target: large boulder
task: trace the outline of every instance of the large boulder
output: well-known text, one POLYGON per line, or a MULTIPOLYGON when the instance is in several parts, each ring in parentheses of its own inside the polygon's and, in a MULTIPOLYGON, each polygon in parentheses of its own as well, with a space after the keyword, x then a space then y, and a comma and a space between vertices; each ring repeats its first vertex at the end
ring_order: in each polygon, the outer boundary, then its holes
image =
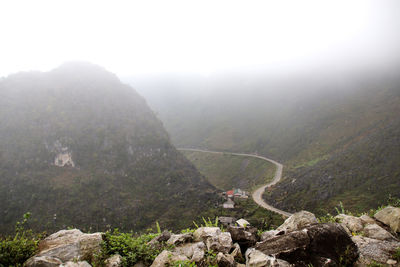
POLYGON ((379 240, 366 237, 357 236, 352 237, 353 242, 357 245, 359 253, 359 258, 356 263, 356 266, 366 266, 374 262, 382 264, 386 264, 393 261, 392 257, 398 247, 400 247, 400 242, 379 240))
POLYGON ((233 242, 237 242, 240 246, 241 247, 243 252, 244 252, 250 247, 254 246, 258 240, 257 235, 257 228, 248 226, 244 228, 245 227, 233 226, 229 226, 227 230, 231 235, 232 239, 233 242))
POLYGON ((363 223, 361 219, 357 217, 349 215, 344 214, 340 214, 335 217, 335 219, 338 221, 351 232, 354 233, 361 232, 363 229, 363 223))
POLYGON ((94 254, 99 253, 101 249, 102 235, 101 233, 87 234, 82 233, 79 229, 74 229, 72 230, 61 230, 47 237, 39 243, 39 252, 33 257, 38 259, 29 260, 24 264, 27 266, 38 266, 33 264, 36 260, 49 259, 57 259, 64 263, 71 261, 78 261, 91 260, 94 254))
POLYGON ((255 249, 269 256, 284 260, 292 264, 302 264, 304 265, 311 264, 315 266, 342 265, 350 265, 354 263, 358 257, 357 248, 342 226, 339 224, 326 223, 328 224, 316 224, 310 225, 298 231, 294 231, 273 237, 256 244, 255 249))
POLYGON ((400 232, 400 208, 398 208, 389 206, 381 210, 374 215, 374 218, 383 223, 389 226, 395 232, 400 232))
POLYGON ((376 224, 368 224, 368 225, 364 227, 363 231, 365 236, 373 239, 382 240, 388 240, 388 241, 397 239, 393 236, 393 235, 378 225, 376 224))
POLYGON ((165 242, 169 240, 172 234, 168 231, 163 231, 162 233, 154 238, 149 242, 148 243, 149 245, 154 246, 158 245, 160 243, 165 242))
POLYGON ((314 214, 307 211, 302 211, 295 213, 285 220, 283 224, 275 230, 280 231, 289 232, 298 230, 306 226, 311 224, 318 223, 318 221, 314 214))

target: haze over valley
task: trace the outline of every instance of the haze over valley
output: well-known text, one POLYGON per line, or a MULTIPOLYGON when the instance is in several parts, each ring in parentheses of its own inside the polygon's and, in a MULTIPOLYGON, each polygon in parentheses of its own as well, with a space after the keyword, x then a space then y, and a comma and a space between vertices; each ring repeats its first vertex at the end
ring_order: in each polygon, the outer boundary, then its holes
POLYGON ((2 40, 0 47, 0 266, 287 266, 398 266, 400 259, 400 71, 400 2, 393 0, 316 1, 157 1, 39 1, 0 2, 0 25, 2 40))

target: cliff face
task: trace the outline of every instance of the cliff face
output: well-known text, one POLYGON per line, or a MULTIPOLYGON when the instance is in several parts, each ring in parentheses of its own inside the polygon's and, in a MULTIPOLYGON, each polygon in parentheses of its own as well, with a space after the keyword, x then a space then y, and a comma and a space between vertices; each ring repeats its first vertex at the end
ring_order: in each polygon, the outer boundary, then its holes
POLYGON ((85 229, 92 228, 103 229, 111 226, 135 230, 147 227, 157 219, 170 227, 183 226, 208 207, 208 200, 212 199, 214 189, 180 153, 171 145, 168 135, 143 98, 136 93, 134 89, 121 83, 116 76, 97 66, 85 63, 69 63, 49 72, 19 73, 0 80, 0 209, 4 213, 0 217, 0 232, 8 231, 13 228, 15 222, 23 213, 30 211, 33 215, 33 227, 37 229, 52 229, 74 225, 85 229))

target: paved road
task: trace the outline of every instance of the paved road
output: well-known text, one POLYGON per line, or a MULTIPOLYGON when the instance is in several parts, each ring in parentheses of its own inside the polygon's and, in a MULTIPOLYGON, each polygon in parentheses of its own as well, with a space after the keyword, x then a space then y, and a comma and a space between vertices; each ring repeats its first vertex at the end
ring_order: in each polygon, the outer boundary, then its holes
POLYGON ((269 183, 260 187, 253 192, 252 197, 255 202, 260 206, 266 209, 277 213, 287 217, 291 216, 292 214, 282 210, 276 208, 268 204, 263 200, 262 195, 265 191, 265 189, 279 182, 282 176, 283 165, 271 159, 262 156, 250 154, 225 152, 205 150, 200 149, 184 148, 178 148, 178 150, 185 151, 203 152, 207 153, 220 154, 226 154, 240 156, 252 157, 257 158, 268 161, 274 164, 277 168, 273 180, 269 183))

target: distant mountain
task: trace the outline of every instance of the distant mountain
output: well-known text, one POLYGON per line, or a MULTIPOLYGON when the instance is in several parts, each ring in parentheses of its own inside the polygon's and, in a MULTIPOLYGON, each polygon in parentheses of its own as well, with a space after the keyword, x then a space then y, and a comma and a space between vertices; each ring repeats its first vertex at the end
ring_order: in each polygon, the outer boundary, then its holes
POLYGON ((175 149, 161 123, 147 105, 144 99, 131 87, 121 83, 115 75, 98 66, 87 63, 67 63, 49 72, 30 72, 14 74, 0 80, 0 232, 9 231, 25 212, 31 212, 35 229, 56 229, 68 226, 75 226, 87 229, 99 230, 109 227, 138 230, 151 226, 157 219, 163 226, 172 228, 186 226, 214 202, 214 189, 185 157, 175 149))
POLYGON ((227 73, 208 77, 185 77, 173 76, 145 77, 129 80, 139 88, 163 122, 173 141, 177 146, 206 148, 212 150, 222 150, 263 154, 284 163, 286 180, 278 185, 266 198, 280 207, 292 211, 305 208, 315 212, 331 211, 341 200, 347 208, 358 211, 368 207, 374 207, 384 202, 389 194, 400 196, 400 140, 400 80, 396 69, 378 71, 374 70, 347 74, 318 73, 297 75, 279 75, 227 73))

